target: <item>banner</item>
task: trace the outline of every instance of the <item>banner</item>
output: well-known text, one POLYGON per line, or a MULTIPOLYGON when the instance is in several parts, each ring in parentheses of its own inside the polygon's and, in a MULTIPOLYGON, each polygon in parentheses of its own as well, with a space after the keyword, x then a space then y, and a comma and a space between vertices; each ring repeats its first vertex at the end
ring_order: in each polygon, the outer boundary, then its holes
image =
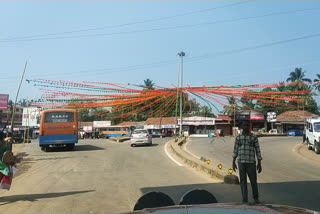
POLYGON ((93 127, 97 128, 101 128, 111 126, 111 121, 93 121, 93 127))
POLYGON ((40 122, 41 110, 35 107, 26 107, 24 108, 23 108, 22 125, 22 126, 35 127, 40 127, 40 122))
POLYGON ((263 114, 259 112, 255 112, 251 111, 250 118, 250 120, 264 120, 264 114, 263 114))
POLYGON ((7 94, 0 94, 0 110, 7 110, 8 106, 8 101, 9 95, 7 94))
POLYGON ((277 121, 276 117, 277 119, 276 113, 274 112, 267 112, 267 121, 270 122, 276 122, 277 121))

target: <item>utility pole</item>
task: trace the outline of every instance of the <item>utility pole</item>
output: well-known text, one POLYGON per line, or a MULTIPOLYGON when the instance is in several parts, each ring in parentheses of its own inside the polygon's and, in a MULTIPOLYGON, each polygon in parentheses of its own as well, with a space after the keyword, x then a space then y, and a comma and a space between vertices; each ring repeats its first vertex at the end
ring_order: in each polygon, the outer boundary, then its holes
MULTIPOLYGON (((12 114, 11 123, 11 131, 12 137, 11 142, 13 138, 13 131, 14 121, 16 106, 19 93, 22 83, 26 69, 27 65, 27 60, 25 63, 24 70, 22 74, 22 75, 19 85, 15 99, 13 110, 12 114)), ((11 147, 11 152, 12 150, 12 145, 11 147)))
POLYGON ((235 121, 236 109, 235 111, 236 107, 235 109, 235 104, 233 105, 234 107, 234 129, 235 127, 235 121))
POLYGON ((185 55, 186 54, 182 51, 178 53, 178 57, 179 56, 181 60, 180 67, 180 138, 182 135, 182 98, 183 94, 182 90, 183 86, 183 58, 185 55))

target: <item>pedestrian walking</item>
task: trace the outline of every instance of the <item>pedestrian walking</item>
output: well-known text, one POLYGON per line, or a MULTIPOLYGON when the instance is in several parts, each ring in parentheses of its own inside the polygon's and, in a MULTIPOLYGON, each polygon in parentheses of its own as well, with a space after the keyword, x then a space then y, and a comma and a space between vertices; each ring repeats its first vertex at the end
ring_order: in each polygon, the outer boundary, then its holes
POLYGON ((243 121, 241 125, 242 133, 237 136, 235 140, 234 148, 233 153, 233 161, 232 166, 235 173, 237 169, 236 160, 237 160, 239 168, 240 185, 242 194, 242 203, 248 203, 247 179, 247 175, 249 177, 252 189, 253 198, 255 203, 260 203, 259 198, 258 188, 257 181, 257 174, 256 172, 260 173, 262 170, 261 162, 262 158, 259 144, 257 136, 250 132, 249 125, 249 121, 243 121), (256 157, 258 162, 256 166, 256 157))
POLYGON ((13 155, 11 151, 11 145, 10 140, 11 142, 11 137, 5 137, 5 135, 2 130, 1 132, 0 130, 0 189, 5 189, 9 190, 10 189, 13 175, 13 169, 15 170, 15 168, 13 168, 14 163, 13 155))

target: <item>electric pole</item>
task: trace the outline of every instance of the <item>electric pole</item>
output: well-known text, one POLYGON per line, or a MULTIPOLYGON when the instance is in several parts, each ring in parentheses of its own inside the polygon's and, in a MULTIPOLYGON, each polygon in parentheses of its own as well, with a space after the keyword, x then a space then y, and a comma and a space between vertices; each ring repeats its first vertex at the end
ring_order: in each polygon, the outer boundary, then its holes
POLYGON ((180 138, 182 135, 182 98, 183 94, 182 90, 183 86, 183 58, 185 55, 186 54, 182 51, 178 53, 178 57, 179 56, 181 60, 180 67, 180 138))

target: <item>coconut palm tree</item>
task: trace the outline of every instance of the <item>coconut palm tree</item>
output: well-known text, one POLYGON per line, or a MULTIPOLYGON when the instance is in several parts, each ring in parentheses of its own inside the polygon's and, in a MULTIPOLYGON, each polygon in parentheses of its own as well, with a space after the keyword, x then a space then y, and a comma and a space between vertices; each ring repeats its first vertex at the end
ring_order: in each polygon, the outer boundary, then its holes
POLYGON ((305 72, 307 71, 302 71, 302 68, 295 68, 295 70, 289 74, 289 78, 287 78, 286 82, 307 82, 311 83, 312 82, 311 79, 307 78, 303 78, 305 77, 305 72))
POLYGON ((316 74, 317 78, 315 79, 314 80, 314 86, 317 91, 320 91, 320 74, 316 74))
POLYGON ((145 80, 144 81, 144 87, 148 90, 153 90, 154 88, 152 87, 156 84, 152 83, 154 82, 148 78, 145 80))

